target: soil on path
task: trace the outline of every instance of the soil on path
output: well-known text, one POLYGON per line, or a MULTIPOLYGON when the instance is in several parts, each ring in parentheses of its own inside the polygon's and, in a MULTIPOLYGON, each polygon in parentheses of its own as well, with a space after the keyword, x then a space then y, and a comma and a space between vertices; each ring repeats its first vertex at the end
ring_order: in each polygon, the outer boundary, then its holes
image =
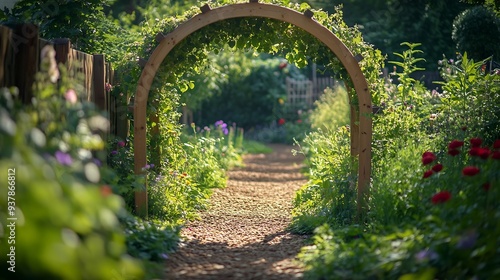
POLYGON ((286 228, 290 221, 290 214, 295 191, 307 181, 300 172, 304 158, 300 155, 292 156, 292 146, 282 145, 269 145, 274 151, 270 154, 244 155, 245 167, 234 169, 228 172, 229 178, 226 189, 216 190, 211 198, 208 210, 201 213, 201 220, 189 223, 182 231, 182 235, 185 239, 178 251, 170 256, 167 262, 166 279, 197 279, 202 280, 219 279, 262 279, 271 280, 280 279, 287 280, 301 278, 303 269, 296 259, 296 255, 305 244, 306 237, 289 233, 286 228))

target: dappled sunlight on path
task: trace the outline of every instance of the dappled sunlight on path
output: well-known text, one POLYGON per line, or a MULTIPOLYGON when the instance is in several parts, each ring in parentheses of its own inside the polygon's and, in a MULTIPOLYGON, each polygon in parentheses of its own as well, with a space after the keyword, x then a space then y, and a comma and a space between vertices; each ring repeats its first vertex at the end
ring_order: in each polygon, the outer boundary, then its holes
POLYGON ((181 232, 185 240, 178 251, 169 257, 166 268, 166 279, 293 279, 301 277, 303 269, 296 260, 296 255, 305 243, 306 237, 287 233, 286 228, 290 221, 291 202, 297 189, 307 181, 300 173, 301 163, 304 158, 300 155, 295 156, 291 154, 292 146, 280 145, 270 145, 275 152, 265 155, 248 155, 244 157, 245 167, 237 168, 229 172, 229 178, 227 188, 215 191, 210 201, 209 209, 201 213, 201 220, 189 223, 181 232))

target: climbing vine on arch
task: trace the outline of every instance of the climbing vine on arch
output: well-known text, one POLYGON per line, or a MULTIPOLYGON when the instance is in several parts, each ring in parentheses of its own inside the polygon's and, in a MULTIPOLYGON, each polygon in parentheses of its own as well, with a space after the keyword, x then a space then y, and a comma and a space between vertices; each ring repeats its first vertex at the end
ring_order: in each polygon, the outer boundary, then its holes
MULTIPOLYGON (((210 24, 191 34, 176 45, 163 62, 154 78, 148 100, 148 112, 157 114, 160 119, 153 119, 149 125, 153 128, 159 126, 162 133, 159 139, 149 139, 151 147, 155 150, 166 147, 171 148, 179 133, 178 128, 175 108, 179 106, 179 96, 181 92, 194 85, 186 78, 190 73, 199 72, 208 60, 206 55, 210 52, 216 52, 222 49, 249 49, 258 52, 265 52, 286 57, 288 61, 302 67, 310 60, 320 63, 350 84, 349 78, 341 63, 325 45, 308 33, 286 22, 263 18, 250 17, 246 18, 227 19, 210 24)), ((331 30, 347 47, 354 54, 364 58, 359 64, 369 84, 370 92, 374 93, 372 98, 376 104, 382 97, 378 93, 381 86, 378 78, 383 59, 382 54, 363 41, 361 34, 356 27, 349 27, 343 22, 341 9, 337 9, 335 14, 330 15, 321 11, 313 11, 315 21, 331 30)), ((138 56, 147 59, 156 47, 163 34, 168 34, 185 21, 200 13, 198 7, 190 9, 184 16, 158 20, 152 25, 144 25, 144 43, 138 56)), ((266 3, 278 4, 303 13, 310 8, 307 4, 295 4, 274 1, 266 3)), ((357 108, 357 96, 353 89, 350 93, 352 108, 357 108)), ((215 8, 230 2, 210 4, 215 8)))

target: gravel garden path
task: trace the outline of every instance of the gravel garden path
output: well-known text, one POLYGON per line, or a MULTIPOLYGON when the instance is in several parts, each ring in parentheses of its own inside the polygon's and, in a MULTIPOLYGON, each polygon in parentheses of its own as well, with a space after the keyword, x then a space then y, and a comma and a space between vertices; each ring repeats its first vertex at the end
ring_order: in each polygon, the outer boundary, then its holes
POLYGON ((296 255, 305 244, 307 237, 291 234, 285 230, 290 221, 290 214, 295 191, 307 181, 300 172, 303 159, 302 155, 292 156, 292 146, 282 145, 270 145, 274 153, 244 156, 245 167, 236 168, 228 172, 229 178, 226 189, 217 189, 211 198, 208 210, 202 212, 200 220, 189 223, 182 231, 184 241, 177 252, 170 255, 166 265, 166 279, 178 279, 187 280, 191 279, 208 280, 236 279, 240 280, 255 279, 273 280, 278 279, 287 280, 301 278, 303 269, 296 259, 296 255))

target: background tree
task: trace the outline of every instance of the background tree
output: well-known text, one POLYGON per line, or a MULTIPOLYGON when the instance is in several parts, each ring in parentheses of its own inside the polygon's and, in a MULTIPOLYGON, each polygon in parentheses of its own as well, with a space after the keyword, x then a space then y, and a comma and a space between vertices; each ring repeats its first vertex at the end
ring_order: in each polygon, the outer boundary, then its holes
POLYGON ((471 5, 454 0, 378 0, 374 1, 350 0, 339 1, 333 4, 325 0, 312 0, 308 2, 315 8, 331 10, 333 5, 342 4, 346 23, 350 25, 357 24, 361 26, 364 38, 387 55, 389 60, 397 59, 393 53, 400 53, 404 50, 400 43, 405 42, 422 43, 422 48, 426 61, 422 66, 429 70, 437 70, 437 62, 445 55, 451 58, 455 52, 454 42, 451 37, 452 23, 456 16, 471 5))
POLYGON ((470 58, 476 60, 482 60, 491 56, 493 56, 493 60, 500 60, 500 47, 498 43, 500 40, 500 20, 493 12, 482 6, 478 6, 467 10, 460 14, 455 20, 453 24, 453 40, 455 41, 457 49, 461 52, 467 52, 470 58))
POLYGON ((112 3, 112 0, 76 0, 72 1, 58 0, 49 1, 39 0, 21 0, 9 11, 5 11, 4 24, 13 24, 30 22, 39 26, 41 37, 46 39, 63 38, 69 38, 76 48, 85 52, 92 53, 104 53, 109 50, 108 41, 118 33, 123 34, 123 30, 118 31, 118 27, 105 16, 104 9, 112 3))

